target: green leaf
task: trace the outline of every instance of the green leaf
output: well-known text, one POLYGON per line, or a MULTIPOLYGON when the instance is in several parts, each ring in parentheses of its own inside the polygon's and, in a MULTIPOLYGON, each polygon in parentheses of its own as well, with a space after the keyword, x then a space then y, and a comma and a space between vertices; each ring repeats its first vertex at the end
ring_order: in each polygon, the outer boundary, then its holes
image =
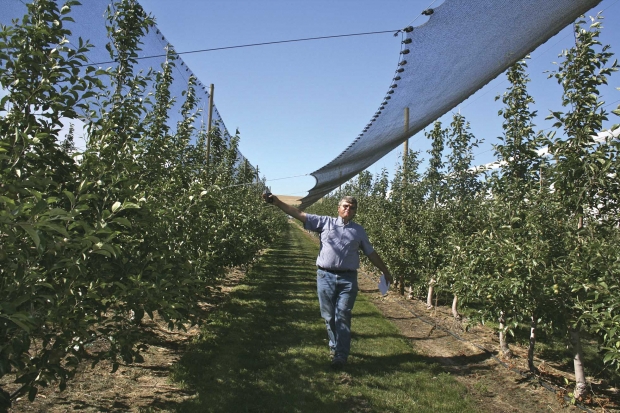
POLYGON ((109 244, 104 244, 100 247, 103 249, 109 252, 114 256, 116 256, 116 252, 114 248, 109 244))
POLYGON ((31 211, 31 216, 33 216, 37 215, 43 211, 47 209, 48 205, 46 201, 42 199, 42 200, 39 201, 31 211))
POLYGON ((110 257, 111 256, 110 252, 104 249, 99 249, 92 252, 94 253, 106 256, 106 257, 110 257))
POLYGON ((62 193, 68 198, 72 205, 76 204, 75 203, 75 195, 71 192, 66 190, 62 193))
POLYGON ((114 219, 110 222, 114 222, 124 226, 128 228, 130 228, 132 227, 131 223, 127 218, 123 217, 119 217, 114 219))
POLYGON ((66 237, 70 237, 67 231, 63 226, 49 222, 41 225, 39 225, 43 228, 48 228, 57 232, 62 235, 66 237))
POLYGON ((28 224, 19 224, 30 236, 34 242, 36 247, 38 248, 40 244, 40 238, 37 232, 33 227, 32 225, 28 224))
POLYGON ((0 317, 9 320, 21 328, 29 334, 32 328, 32 322, 28 322, 26 321, 30 321, 28 317, 22 314, 18 313, 11 316, 0 314, 0 317))
POLYGON ((0 202, 7 204, 14 207, 15 205, 15 201, 5 196, 1 196, 0 194, 0 202))

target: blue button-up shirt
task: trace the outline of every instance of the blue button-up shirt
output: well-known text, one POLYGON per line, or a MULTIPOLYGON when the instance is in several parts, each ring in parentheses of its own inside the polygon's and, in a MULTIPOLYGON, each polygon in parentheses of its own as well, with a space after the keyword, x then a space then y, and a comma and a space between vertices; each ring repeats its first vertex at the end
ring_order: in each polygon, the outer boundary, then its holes
POLYGON ((320 249, 316 265, 323 268, 345 271, 343 270, 349 270, 353 271, 358 269, 360 261, 359 252, 361 250, 367 255, 374 251, 366 232, 362 226, 350 221, 346 225, 340 216, 336 218, 311 214, 306 214, 306 221, 303 227, 308 230, 320 233, 320 249))

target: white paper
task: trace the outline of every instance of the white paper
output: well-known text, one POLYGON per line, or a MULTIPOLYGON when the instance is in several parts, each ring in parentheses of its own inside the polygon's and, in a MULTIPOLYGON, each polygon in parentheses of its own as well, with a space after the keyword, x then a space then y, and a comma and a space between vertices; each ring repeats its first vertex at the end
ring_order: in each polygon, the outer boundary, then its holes
POLYGON ((390 284, 386 281, 385 275, 381 275, 378 287, 382 295, 386 295, 389 289, 390 284))

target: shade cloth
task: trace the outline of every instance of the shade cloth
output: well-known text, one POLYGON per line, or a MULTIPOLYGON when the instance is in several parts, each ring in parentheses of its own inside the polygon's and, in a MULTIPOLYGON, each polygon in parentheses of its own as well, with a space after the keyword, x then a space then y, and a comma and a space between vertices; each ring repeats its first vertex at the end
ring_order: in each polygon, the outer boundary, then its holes
POLYGON ((396 147, 459 104, 475 92, 600 2, 600 0, 446 0, 442 5, 426 12, 430 17, 426 23, 405 33, 401 55, 392 84, 374 116, 349 146, 333 160, 311 174, 317 183, 301 201, 301 208, 307 207, 380 159, 396 147), (405 107, 409 108, 409 130, 405 131, 403 125, 405 107))

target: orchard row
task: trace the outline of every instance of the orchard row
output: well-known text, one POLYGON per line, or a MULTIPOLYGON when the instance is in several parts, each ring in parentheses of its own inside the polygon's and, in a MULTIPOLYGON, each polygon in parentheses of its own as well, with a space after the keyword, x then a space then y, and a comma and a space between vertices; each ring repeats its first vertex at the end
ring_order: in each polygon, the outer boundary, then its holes
POLYGON ((56 1, 38 0, 28 5, 28 14, 17 23, 0 29, 0 81, 5 93, 0 103, 0 379, 0 411, 7 409, 15 398, 25 393, 33 400, 39 387, 58 381, 62 390, 81 359, 111 360, 114 366, 141 360, 143 332, 140 320, 158 315, 172 327, 182 329, 200 323, 200 303, 209 300, 230 267, 249 265, 285 224, 285 217, 264 206, 260 198, 263 184, 237 151, 238 136, 228 137, 217 129, 195 128, 200 113, 194 78, 190 80, 183 98, 181 120, 172 126, 170 110, 175 101, 170 92, 175 55, 171 54, 159 71, 133 73, 140 39, 153 22, 134 1, 120 1, 110 8, 107 21, 110 57, 119 65, 104 71, 87 65, 90 45, 80 40, 77 48, 67 43, 71 7, 79 5, 72 1, 60 9, 56 1), (62 127, 73 120, 84 125, 85 150, 75 151, 73 128, 63 134, 62 127))

